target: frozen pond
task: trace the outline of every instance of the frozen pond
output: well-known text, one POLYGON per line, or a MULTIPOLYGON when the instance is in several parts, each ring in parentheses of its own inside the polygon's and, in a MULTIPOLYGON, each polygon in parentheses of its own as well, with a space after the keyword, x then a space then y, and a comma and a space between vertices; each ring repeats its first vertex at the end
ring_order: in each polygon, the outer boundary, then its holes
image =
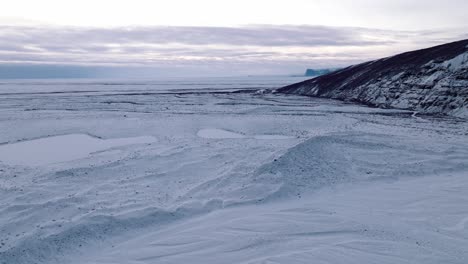
POLYGON ((155 141, 155 138, 148 136, 128 138, 121 138, 104 140, 84 134, 71 134, 42 138, 10 144, 0 145, 0 161, 13 165, 37 166, 55 163, 70 161, 86 157, 94 152, 105 150, 110 148, 134 144, 150 143, 155 141))

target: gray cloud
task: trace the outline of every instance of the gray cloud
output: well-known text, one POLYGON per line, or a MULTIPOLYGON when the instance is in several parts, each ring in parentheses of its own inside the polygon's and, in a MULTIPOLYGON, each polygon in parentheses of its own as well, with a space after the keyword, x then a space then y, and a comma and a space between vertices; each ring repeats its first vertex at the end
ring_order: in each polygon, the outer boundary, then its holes
POLYGON ((19 42, 46 45, 52 40, 54 44, 61 45, 73 43, 81 43, 85 41, 91 43, 140 43, 163 44, 175 43, 193 45, 214 45, 218 44, 231 45, 276 46, 321 46, 366 45, 387 44, 391 41, 366 39, 363 35, 376 33, 381 34, 378 30, 316 26, 252 26, 235 28, 229 27, 134 27, 102 29, 68 27, 64 28, 51 27, 47 28, 25 27, 10 27, 4 26, 0 28, 3 42, 19 42))
POLYGON ((258 25, 241 27, 144 27, 98 28, 10 26, 0 26, 0 64, 53 64, 83 66, 177 67, 218 68, 265 67, 262 71, 283 69, 288 72, 307 67, 328 67, 343 66, 396 53, 402 51, 424 47, 467 37, 465 29, 458 29, 434 31, 396 31, 361 28, 315 26, 279 26, 258 25))

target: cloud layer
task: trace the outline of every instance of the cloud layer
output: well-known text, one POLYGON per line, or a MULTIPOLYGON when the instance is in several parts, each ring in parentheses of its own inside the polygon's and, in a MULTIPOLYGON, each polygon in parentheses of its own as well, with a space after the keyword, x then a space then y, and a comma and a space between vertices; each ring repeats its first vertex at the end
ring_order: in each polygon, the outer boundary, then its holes
POLYGON ((265 67, 261 73, 267 73, 269 67, 274 72, 284 69, 286 73, 307 67, 331 67, 342 66, 388 55, 401 51, 429 46, 467 37, 463 29, 436 31, 395 31, 360 28, 313 26, 276 26, 259 25, 240 27, 138 27, 103 28, 0 26, 0 64, 62 64, 88 66, 103 66, 173 67, 192 66, 211 68, 215 66, 225 69, 227 65, 234 65, 238 68, 265 67))

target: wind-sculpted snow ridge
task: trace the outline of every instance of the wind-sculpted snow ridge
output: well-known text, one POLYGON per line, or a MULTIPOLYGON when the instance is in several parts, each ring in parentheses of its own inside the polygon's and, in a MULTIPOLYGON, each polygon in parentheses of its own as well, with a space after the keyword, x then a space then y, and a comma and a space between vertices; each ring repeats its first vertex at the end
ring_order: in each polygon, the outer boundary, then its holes
POLYGON ((189 194, 194 197, 213 197, 213 194, 220 193, 217 199, 224 200, 226 205, 243 203, 260 202, 301 196, 323 187, 346 183, 351 183, 381 180, 396 180, 400 178, 430 175, 464 171, 468 169, 466 162, 468 151, 461 147, 434 144, 430 147, 424 145, 424 140, 410 139, 379 134, 359 134, 340 134, 314 137, 288 150, 281 156, 261 166, 253 172, 248 174, 230 175, 218 178, 203 185, 194 193, 189 194), (241 199, 233 199, 233 197, 241 197, 241 199))
POLYGON ((468 40, 455 42, 426 49, 409 52, 390 57, 355 65, 309 80, 294 84, 278 89, 277 92, 332 98, 341 100, 354 101, 378 107, 389 108, 407 109, 429 114, 445 114, 458 117, 468 118, 468 40))
POLYGON ((21 264, 48 263, 57 261, 59 264, 61 258, 73 250, 79 250, 85 245, 93 243, 98 243, 104 239, 128 232, 137 232, 146 228, 157 226, 159 228, 168 223, 185 218, 193 217, 199 214, 205 213, 222 208, 222 201, 213 200, 205 204, 192 204, 188 207, 184 206, 179 207, 172 211, 156 208, 148 208, 144 210, 133 212, 129 215, 119 216, 108 215, 106 214, 89 217, 83 219, 77 224, 64 229, 56 233, 52 232, 46 236, 41 236, 41 234, 35 234, 17 245, 0 253, 0 264, 21 264))
MULTIPOLYGON (((158 230, 175 221, 190 218, 224 208, 242 205, 256 205, 309 195, 322 187, 346 183, 365 182, 380 180, 395 180, 401 178, 462 172, 468 169, 466 162, 468 152, 461 146, 434 144, 425 147, 422 139, 409 139, 376 134, 352 134, 331 135, 314 137, 287 150, 277 158, 250 171, 240 165, 235 167, 230 171, 210 179, 202 179, 186 186, 189 190, 171 203, 170 209, 159 208, 144 203, 151 202, 144 199, 131 209, 115 208, 116 204, 106 209, 83 215, 75 215, 71 220, 62 222, 60 215, 75 210, 69 206, 86 206, 85 198, 66 198, 50 201, 45 204, 29 205, 20 210, 16 205, 5 210, 19 210, 18 216, 25 221, 36 216, 27 212, 36 212, 37 206, 40 211, 47 210, 60 206, 62 213, 56 215, 59 224, 52 222, 35 231, 20 235, 25 239, 0 253, 0 263, 50 263, 54 260, 60 262, 61 258, 88 245, 126 234, 141 234, 148 230, 158 230)), ((113 182, 111 177, 97 189, 103 191, 113 182)), ((127 197, 121 194, 120 197, 108 198, 117 203, 127 197)), ((103 174, 113 167, 95 168, 103 174)), ((79 168, 66 177, 70 177, 74 173, 79 175, 79 168)), ((142 179, 137 178, 132 180, 134 185, 142 179)), ((118 165, 119 171, 124 170, 125 166, 118 165)), ((215 161, 216 156, 209 159, 215 161)))
MULTIPOLYGON (((312 138, 286 151, 274 160, 249 173, 229 174, 210 181, 189 193, 193 200, 203 200, 208 197, 215 197, 215 201, 199 210, 184 208, 187 222, 179 220, 166 228, 161 224, 170 220, 170 215, 164 215, 158 222, 159 228, 135 230, 132 239, 117 244, 117 248, 90 251, 90 256, 74 263, 86 263, 87 259, 95 263, 129 263, 133 261, 145 263, 184 263, 190 259, 204 263, 238 263, 248 260, 258 264, 267 259, 281 259, 296 263, 306 263, 324 254, 335 263, 347 255, 358 263, 391 263, 399 259, 405 263, 436 263, 440 262, 461 263, 467 255, 461 251, 466 242, 460 243, 445 230, 433 232, 431 228, 423 231, 407 233, 414 228, 410 225, 418 216, 417 206, 434 207, 426 204, 426 198, 414 201, 414 196, 408 195, 408 190, 401 191, 401 187, 397 188, 410 202, 400 219, 388 226, 380 215, 385 211, 380 208, 391 207, 397 215, 402 205, 390 199, 391 206, 381 201, 372 203, 371 195, 376 195, 375 199, 388 199, 392 195, 382 197, 372 192, 363 195, 368 206, 373 206, 374 213, 367 218, 356 212, 338 213, 331 208, 306 205, 310 196, 325 200, 327 196, 312 196, 324 187, 360 186, 355 192, 369 192, 368 185, 382 189, 382 183, 415 184, 410 180, 427 179, 428 174, 437 178, 443 175, 463 175, 468 169, 468 152, 463 146, 445 145, 439 142, 427 147, 422 139, 398 137, 376 134, 338 134, 312 138), (356 253, 356 248, 363 248, 367 253, 356 253), (329 255, 330 251, 342 253, 329 255), (127 249, 131 253, 123 254, 127 249), (420 243, 426 243, 422 248, 420 243)), ((411 194, 412 188, 434 188, 417 182, 415 186, 407 188, 411 194)), ((351 188, 350 194, 339 199, 356 199, 351 188)), ((463 227, 463 221, 448 229, 463 227)), ((391 184, 388 191, 385 187, 382 191, 393 193, 391 184)), ((173 219, 180 219, 180 214, 175 214, 173 219)), ((148 222, 158 217, 147 217, 148 222)), ((135 224, 129 224, 125 228, 132 228, 135 224)), ((138 224, 143 220, 135 219, 138 224)), ((349 202, 355 207, 357 203, 349 202)))

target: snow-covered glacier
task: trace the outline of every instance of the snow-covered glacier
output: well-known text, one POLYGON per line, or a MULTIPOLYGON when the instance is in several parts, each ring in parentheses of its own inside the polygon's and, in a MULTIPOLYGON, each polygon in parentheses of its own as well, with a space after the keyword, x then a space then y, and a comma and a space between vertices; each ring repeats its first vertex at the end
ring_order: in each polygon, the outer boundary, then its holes
POLYGON ((140 263, 459 263, 468 263, 468 125, 465 119, 443 116, 415 115, 413 111, 371 108, 335 100, 283 94, 255 93, 260 89, 274 89, 299 80, 292 78, 256 78, 252 77, 150 81, 11 81, 0 84, 0 264, 63 263, 81 264, 140 263))

